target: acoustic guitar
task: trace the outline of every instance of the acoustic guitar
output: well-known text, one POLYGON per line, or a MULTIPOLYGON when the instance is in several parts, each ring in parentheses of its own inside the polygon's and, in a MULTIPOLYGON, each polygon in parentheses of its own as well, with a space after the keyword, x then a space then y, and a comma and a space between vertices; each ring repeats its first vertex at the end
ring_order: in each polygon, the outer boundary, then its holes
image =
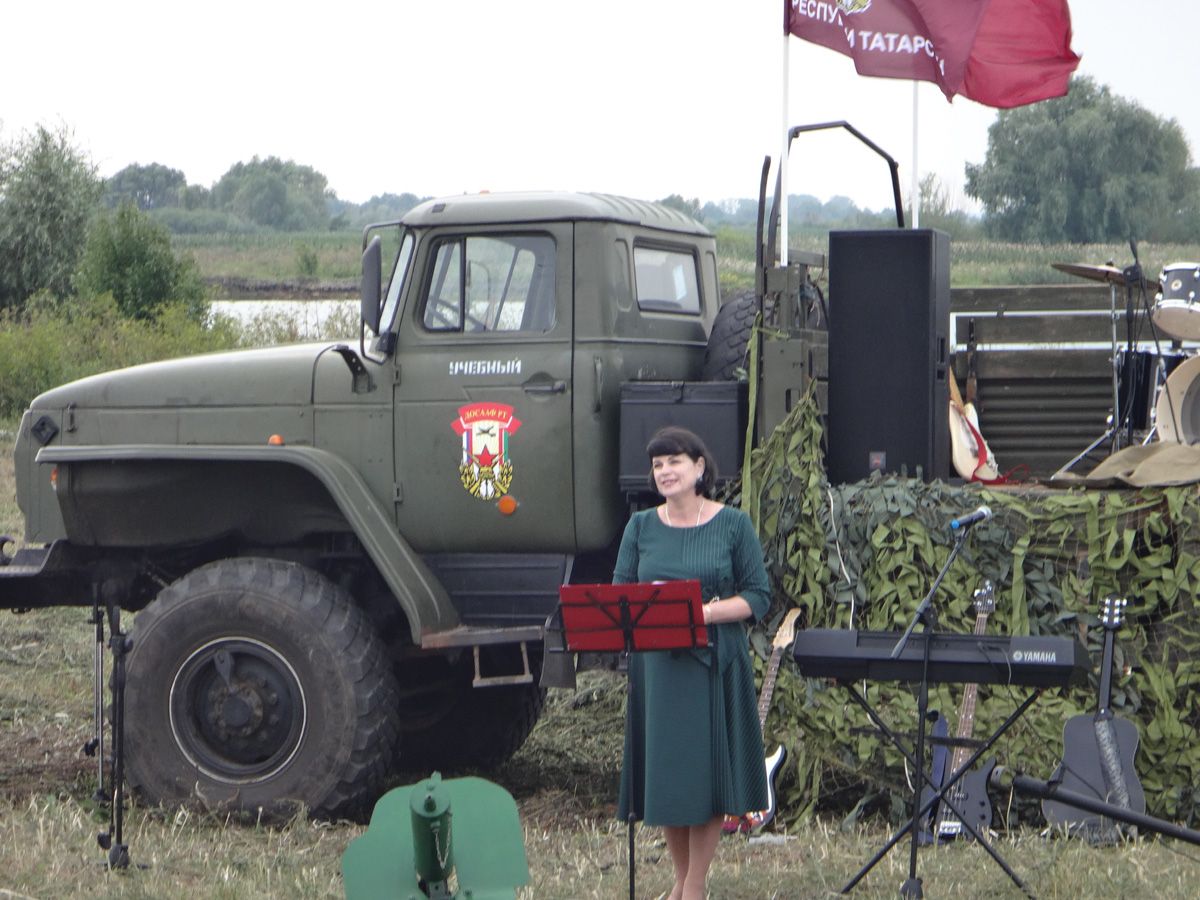
MULTIPOLYGON (((964 774, 945 795, 978 832, 991 826, 992 810, 987 791, 988 780, 997 763, 994 758, 985 762, 981 767, 964 774)), ((934 833, 937 839, 943 841, 962 836, 970 838, 971 834, 948 803, 940 803, 934 833)), ((956 736, 962 742, 969 741, 973 733, 977 694, 977 684, 967 684, 964 689, 956 736)), ((974 593, 974 604, 976 612, 974 635, 984 634, 988 617, 995 609, 994 584, 986 579, 983 586, 974 593)), ((954 750, 950 765, 950 773, 957 771, 971 757, 971 749, 961 742, 954 750)))
MULTIPOLYGON (((1145 795, 1133 765, 1139 737, 1136 724, 1115 716, 1110 706, 1115 633, 1121 625, 1126 599, 1109 596, 1102 603, 1101 618, 1105 631, 1097 712, 1092 715, 1083 714, 1071 718, 1065 725, 1063 759, 1050 781, 1069 790, 1139 813, 1145 813, 1145 795)), ((1117 826, 1112 820, 1099 814, 1080 810, 1063 802, 1046 799, 1042 803, 1042 809, 1048 823, 1066 828, 1069 832, 1100 840, 1110 840, 1117 835, 1117 826)))
MULTIPOLYGON (((722 828, 723 833, 761 831, 773 818, 776 811, 776 791, 775 782, 787 755, 786 748, 781 744, 765 760, 768 795, 768 805, 766 809, 747 813, 741 816, 725 816, 722 828)), ((784 651, 795 639, 795 624, 801 610, 792 608, 785 616, 773 640, 771 654, 762 686, 758 708, 761 729, 765 729, 765 723, 770 707, 778 670, 784 651)))

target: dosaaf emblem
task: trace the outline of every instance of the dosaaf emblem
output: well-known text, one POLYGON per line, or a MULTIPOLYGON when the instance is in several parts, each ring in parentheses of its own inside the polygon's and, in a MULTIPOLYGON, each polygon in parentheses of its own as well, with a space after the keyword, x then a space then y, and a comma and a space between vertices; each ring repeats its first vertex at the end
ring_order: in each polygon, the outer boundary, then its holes
POLYGON ((460 475, 463 486, 473 496, 482 500, 490 500, 508 493, 513 479, 513 466, 508 454, 510 436, 519 429, 521 422, 513 414, 513 408, 505 404, 493 403, 473 403, 459 408, 459 417, 452 426, 462 439, 462 453, 460 465, 460 475))

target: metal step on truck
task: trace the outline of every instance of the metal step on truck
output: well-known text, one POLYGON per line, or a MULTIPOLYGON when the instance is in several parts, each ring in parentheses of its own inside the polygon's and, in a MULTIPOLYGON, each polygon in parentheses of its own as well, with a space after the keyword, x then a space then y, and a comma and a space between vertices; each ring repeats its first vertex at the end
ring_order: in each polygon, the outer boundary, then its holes
POLYGON ((16 492, 25 521, 24 541, 0 543, 0 607, 16 611, 69 604, 89 610, 101 642, 106 620, 122 684, 125 780, 147 801, 284 815, 299 807, 321 817, 366 815, 390 772, 494 765, 515 752, 536 722, 546 693, 539 682, 545 624, 564 582, 608 581, 622 527, 646 488, 645 438, 669 420, 693 425, 712 443, 726 477, 737 476, 748 419, 764 434, 817 382, 824 397, 827 312, 813 278, 825 261, 813 253, 776 265, 777 217, 765 214, 768 165, 762 167, 756 291, 720 303, 715 238, 694 219, 661 205, 597 194, 487 194, 426 201, 398 222, 367 228, 364 238, 360 339, 184 358, 91 376, 35 397, 20 424, 15 448, 16 492), (752 412, 744 368, 751 336, 761 343, 752 412), (120 611, 136 613, 126 636, 120 611), (751 329, 761 310, 767 327, 751 329))

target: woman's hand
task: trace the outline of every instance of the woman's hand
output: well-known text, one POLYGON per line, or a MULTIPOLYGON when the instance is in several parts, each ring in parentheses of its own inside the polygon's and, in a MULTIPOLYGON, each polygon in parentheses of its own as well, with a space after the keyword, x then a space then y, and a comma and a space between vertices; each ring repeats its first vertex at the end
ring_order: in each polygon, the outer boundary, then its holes
POLYGON ((738 594, 731 597, 722 599, 715 597, 703 606, 703 623, 707 625, 741 621, 751 617, 752 611, 748 602, 738 594))

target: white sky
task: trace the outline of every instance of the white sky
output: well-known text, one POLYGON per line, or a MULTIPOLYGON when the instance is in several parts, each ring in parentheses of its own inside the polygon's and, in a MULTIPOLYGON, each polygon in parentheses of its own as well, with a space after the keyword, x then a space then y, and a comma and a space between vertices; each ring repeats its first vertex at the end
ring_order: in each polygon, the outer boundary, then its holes
MULTIPOLYGON (((708 200, 756 196, 763 155, 778 156, 781 121, 782 0, 489 0, 404 0, 325 3, 209 0, 201 4, 124 0, 42 3, 13 0, 0 23, 0 140, 8 141, 38 124, 69 127, 105 177, 136 161, 182 169, 190 183, 210 186, 235 162, 270 154, 311 166, 326 175, 339 197, 358 203, 384 191, 439 195, 483 190, 563 189, 607 191, 651 200, 673 193, 708 200)), ((1074 50, 1082 56, 1081 69, 1115 92, 1183 125, 1196 163, 1200 155, 1199 50, 1200 3, 1159 0, 1073 0, 1074 50)), ((912 83, 856 76, 849 58, 792 38, 789 123, 845 119, 898 159, 905 197, 913 180, 912 83)), ((964 162, 982 162, 996 111, 958 97, 951 105, 932 84, 920 85, 918 171, 936 173, 959 206, 970 203, 962 192, 964 162)), ((826 198, 841 193, 874 210, 892 206, 886 165, 847 134, 800 137, 792 153, 790 191, 826 198)))

